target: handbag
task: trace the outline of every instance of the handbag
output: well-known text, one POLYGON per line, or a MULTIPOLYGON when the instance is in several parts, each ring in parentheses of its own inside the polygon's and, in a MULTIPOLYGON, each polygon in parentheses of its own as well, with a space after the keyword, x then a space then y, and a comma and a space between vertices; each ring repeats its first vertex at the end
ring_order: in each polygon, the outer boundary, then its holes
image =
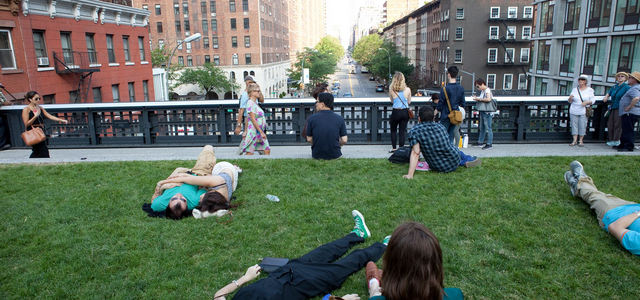
POLYGON ((21 134, 21 137, 24 142, 26 146, 32 146, 39 143, 44 141, 46 138, 44 132, 41 127, 32 127, 32 129, 28 130, 27 130, 21 134))
POLYGON ((395 151, 393 153, 389 158, 388 160, 393 163, 403 164, 406 163, 410 163, 411 148, 406 146, 402 146, 404 147, 400 147, 395 151))
MULTIPOLYGON (((586 112, 585 114, 587 118, 589 118, 593 116, 593 109, 591 105, 585 106, 586 112)), ((581 102, 585 102, 584 101, 582 97, 580 92, 580 88, 579 87, 575 89, 578 91, 579 96, 581 100, 581 102)))
POLYGON ((450 111, 448 115, 449 120, 452 125, 456 125, 461 124, 463 119, 462 114, 459 110, 452 110, 449 99, 444 82, 443 83, 442 85, 445 96, 448 107, 450 111))

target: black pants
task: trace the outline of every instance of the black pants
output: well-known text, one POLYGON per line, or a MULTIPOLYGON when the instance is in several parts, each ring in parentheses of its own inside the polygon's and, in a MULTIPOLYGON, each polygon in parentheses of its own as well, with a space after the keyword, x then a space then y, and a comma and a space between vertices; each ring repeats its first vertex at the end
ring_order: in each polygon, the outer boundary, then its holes
POLYGON ((233 299, 285 299, 289 300, 304 299, 323 295, 339 288, 349 276, 363 268, 368 261, 377 261, 382 255, 386 248, 384 244, 378 242, 367 248, 355 250, 343 258, 338 259, 343 255, 353 246, 365 240, 352 232, 344 237, 319 247, 299 258, 291 261, 282 267, 270 274, 268 278, 262 279, 239 290, 233 299))
POLYGON ((397 140, 397 136, 398 124, 400 128, 399 135, 399 146, 403 147, 405 142, 407 125, 409 120, 409 115, 407 109, 393 109, 390 119, 391 134, 391 138, 392 148, 396 150, 397 140))
POLYGON ((620 145, 617 147, 620 149, 627 149, 634 150, 634 136, 635 134, 634 129, 635 123, 639 120, 637 115, 627 113, 621 116, 621 125, 622 133, 620 139, 620 145))
POLYGON ((46 139, 40 143, 36 144, 32 146, 32 152, 30 156, 30 158, 49 158, 50 156, 48 148, 46 144, 47 140, 46 139))

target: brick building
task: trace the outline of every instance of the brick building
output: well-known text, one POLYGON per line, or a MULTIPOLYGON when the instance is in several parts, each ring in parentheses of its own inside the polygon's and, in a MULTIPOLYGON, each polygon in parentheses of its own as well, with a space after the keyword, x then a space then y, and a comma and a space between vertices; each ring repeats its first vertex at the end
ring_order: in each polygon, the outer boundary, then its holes
POLYGON ((136 101, 148 101, 154 99, 152 71, 150 61, 148 29, 146 28, 148 12, 143 10, 107 2, 84 0, 60 0, 56 1, 33 0, 29 1, 0 1, 0 57, 1 71, 0 80, 10 92, 21 99, 28 90, 37 90, 43 97, 44 103, 70 103, 136 101))
MULTIPOLYGON (((247 75, 253 75, 267 97, 273 97, 282 92, 286 92, 287 70, 290 66, 289 59, 288 2, 280 0, 222 0, 192 1, 182 0, 133 0, 133 6, 150 11, 150 25, 151 47, 168 47, 171 52, 177 44, 192 34, 200 33, 203 38, 177 47, 172 64, 180 64, 186 67, 195 67, 210 63, 221 67, 229 77, 244 88, 243 78, 247 75)), ((241 91, 218 91, 206 96, 210 99, 227 99, 236 98, 241 91)), ((183 85, 173 90, 180 95, 191 93, 204 94, 196 88, 183 85)))

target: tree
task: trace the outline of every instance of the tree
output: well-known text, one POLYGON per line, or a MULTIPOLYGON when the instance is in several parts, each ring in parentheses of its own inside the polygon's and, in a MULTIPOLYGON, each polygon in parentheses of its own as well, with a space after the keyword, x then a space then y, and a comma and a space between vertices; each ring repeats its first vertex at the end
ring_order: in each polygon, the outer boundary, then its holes
POLYGON ((389 78, 389 76, 396 72, 404 73, 405 79, 410 77, 415 67, 409 63, 409 59, 401 55, 396 49, 395 45, 388 41, 384 41, 380 47, 387 50, 377 50, 371 57, 369 64, 369 69, 372 74, 381 78, 389 78), (391 74, 388 74, 390 70, 391 74))
POLYGON ((328 75, 333 74, 335 71, 337 62, 331 54, 323 52, 310 48, 306 48, 303 52, 297 54, 297 62, 288 70, 290 78, 298 80, 301 79, 302 60, 304 63, 304 68, 309 68, 309 73, 310 81, 314 84, 328 80, 328 75))
POLYGON ((194 84, 198 86, 208 94, 214 91, 226 91, 239 89, 239 85, 229 79, 223 70, 209 63, 205 63, 202 67, 192 68, 186 68, 176 80, 176 83, 173 88, 183 84, 194 84))
POLYGON ((361 64, 366 66, 369 65, 371 60, 383 43, 382 38, 377 34, 372 34, 366 36, 358 41, 354 47, 352 57, 361 64))
POLYGON ((169 54, 165 47, 159 47, 152 50, 151 51, 151 58, 152 66, 155 67, 162 67, 166 66, 169 56, 169 54))
POLYGON ((324 36, 318 43, 315 47, 318 51, 324 53, 328 54, 335 59, 336 64, 344 55, 344 49, 341 45, 339 40, 332 36, 324 36))

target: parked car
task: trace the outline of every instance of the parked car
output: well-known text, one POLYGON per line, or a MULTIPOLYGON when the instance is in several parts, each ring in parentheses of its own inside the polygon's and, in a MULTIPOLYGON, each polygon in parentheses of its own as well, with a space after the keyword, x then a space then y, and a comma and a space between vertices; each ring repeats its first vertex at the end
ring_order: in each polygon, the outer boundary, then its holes
POLYGON ((381 84, 379 85, 377 85, 376 88, 376 92, 384 92, 385 88, 385 86, 381 84))
POLYGON ((369 81, 375 81, 375 77, 374 76, 370 76, 369 79, 369 81))
POLYGON ((361 73, 368 73, 369 72, 367 68, 364 66, 362 66, 361 69, 361 73))
POLYGON ((351 98, 352 96, 352 94, 350 93, 344 93, 343 96, 343 98, 351 98))

